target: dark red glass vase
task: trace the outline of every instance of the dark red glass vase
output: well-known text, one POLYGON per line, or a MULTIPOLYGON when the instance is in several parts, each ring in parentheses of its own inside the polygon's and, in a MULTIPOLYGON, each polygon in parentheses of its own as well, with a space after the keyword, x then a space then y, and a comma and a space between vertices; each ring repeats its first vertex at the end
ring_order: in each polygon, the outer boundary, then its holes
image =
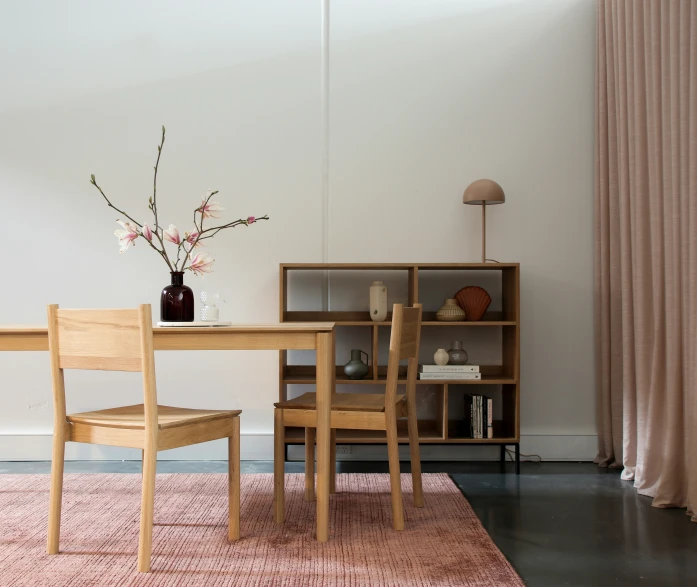
POLYGON ((194 300, 193 291, 183 283, 184 272, 171 272, 171 285, 166 286, 162 291, 161 298, 161 306, 160 319, 164 322, 194 322, 194 300))

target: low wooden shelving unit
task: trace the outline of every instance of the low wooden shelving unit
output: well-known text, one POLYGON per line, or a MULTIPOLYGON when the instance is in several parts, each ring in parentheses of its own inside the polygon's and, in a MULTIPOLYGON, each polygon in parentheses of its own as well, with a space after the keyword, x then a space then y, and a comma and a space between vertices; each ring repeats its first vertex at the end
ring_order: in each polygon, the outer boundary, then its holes
MULTIPOLYGON (((516 469, 519 473, 520 455, 519 447, 520 437, 520 268, 518 263, 454 264, 429 263, 419 264, 280 264, 280 322, 309 321, 331 321, 337 324, 337 340, 341 337, 343 327, 362 327, 371 330, 371 363, 368 375, 363 380, 352 380, 345 377, 342 366, 336 366, 336 386, 384 385, 387 365, 380 365, 380 358, 387 362, 387 354, 381 358, 379 351, 380 330, 390 331, 390 313, 384 322, 371 322, 368 311, 292 311, 288 309, 289 291, 289 273, 294 272, 333 272, 338 271, 375 272, 375 279, 381 279, 380 272, 406 271, 407 295, 403 303, 410 305, 419 302, 419 287, 425 275, 435 271, 462 271, 462 285, 478 285, 472 278, 483 271, 495 273, 500 281, 500 311, 488 311, 480 322, 439 322, 435 320, 436 308, 424 307, 422 326, 422 338, 427 329, 444 328, 450 333, 453 328, 500 329, 500 357, 500 365, 481 365, 482 380, 417 380, 417 388, 427 385, 435 389, 435 419, 419 420, 419 443, 446 445, 501 445, 500 459, 505 460, 505 447, 511 445, 515 447, 516 469), (495 414, 501 414, 494 422, 494 438, 475 439, 467 437, 464 428, 464 412, 460 419, 449 415, 448 399, 451 391, 496 396, 495 414)), ((280 401, 287 399, 289 385, 315 385, 315 365, 288 365, 288 352, 282 351, 280 355, 280 401)), ((385 434, 378 432, 337 430, 337 444, 385 444, 385 434)), ((286 445, 304 444, 304 430, 300 428, 286 428, 286 445)), ((399 433, 399 443, 408 443, 406 419, 399 433)), ((367 307, 368 292, 366 287, 365 302, 367 307)), ((450 296, 455 292, 446 292, 450 296)))

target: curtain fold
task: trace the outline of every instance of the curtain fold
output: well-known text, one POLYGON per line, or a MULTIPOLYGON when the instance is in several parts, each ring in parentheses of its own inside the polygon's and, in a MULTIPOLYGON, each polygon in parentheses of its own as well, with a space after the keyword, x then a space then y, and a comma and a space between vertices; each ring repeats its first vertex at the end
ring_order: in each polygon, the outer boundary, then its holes
POLYGON ((595 191, 595 313, 599 447, 596 461, 602 466, 623 467, 622 478, 633 480, 638 492, 653 497, 655 507, 684 506, 697 522, 697 196, 697 2, 693 0, 597 0, 595 191))

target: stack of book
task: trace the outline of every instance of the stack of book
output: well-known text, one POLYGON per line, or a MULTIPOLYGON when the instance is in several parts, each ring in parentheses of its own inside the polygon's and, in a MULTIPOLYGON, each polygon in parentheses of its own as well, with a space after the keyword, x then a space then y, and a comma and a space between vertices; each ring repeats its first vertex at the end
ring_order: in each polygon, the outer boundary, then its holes
POLYGON ((481 375, 478 365, 446 365, 442 366, 436 365, 419 365, 419 379, 424 380, 481 380, 481 375))
POLYGON ((465 422, 469 427, 469 437, 474 438, 493 438, 493 399, 480 395, 471 395, 469 394, 465 396, 465 422))

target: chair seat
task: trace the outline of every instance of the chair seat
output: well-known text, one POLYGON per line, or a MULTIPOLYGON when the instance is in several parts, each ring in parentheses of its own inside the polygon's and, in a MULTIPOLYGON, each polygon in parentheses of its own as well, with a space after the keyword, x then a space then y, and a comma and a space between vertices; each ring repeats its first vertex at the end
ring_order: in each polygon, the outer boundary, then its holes
MULTIPOLYGON (((67 415, 67 422, 78 423, 96 426, 144 430, 145 424, 144 404, 135 405, 67 415)), ((182 408, 158 405, 158 429, 166 429, 186 425, 219 420, 238 416, 242 411, 223 411, 182 408)))
MULTIPOLYGON (((331 410, 337 411, 385 412, 385 394, 377 394, 334 393, 331 400, 331 410)), ((274 404, 276 408, 287 409, 300 409, 311 410, 316 409, 316 393, 312 392, 307 392, 296 398, 274 404)), ((406 396, 403 394, 396 395, 396 405, 404 401, 406 396)))

